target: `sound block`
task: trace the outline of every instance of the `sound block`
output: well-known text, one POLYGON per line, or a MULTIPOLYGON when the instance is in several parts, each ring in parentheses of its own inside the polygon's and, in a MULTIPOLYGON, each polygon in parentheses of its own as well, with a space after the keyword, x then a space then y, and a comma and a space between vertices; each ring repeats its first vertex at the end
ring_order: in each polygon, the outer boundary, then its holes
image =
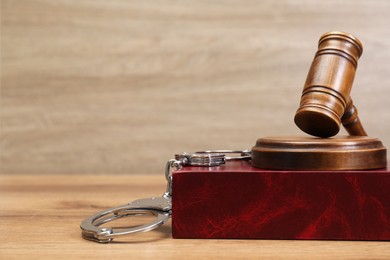
POLYGON ((335 138, 295 137, 267 137, 258 139, 255 146, 252 149, 252 165, 257 168, 272 169, 299 170, 363 170, 384 168, 387 164, 386 149, 379 139, 365 136, 343 136, 335 138))
POLYGON ((359 171, 289 171, 260 169, 252 167, 250 162, 244 161, 232 161, 217 167, 184 167, 180 170, 174 172, 172 178, 172 233, 174 238, 189 238, 260 239, 316 239, 339 240, 375 240, 390 241, 390 169, 359 171))

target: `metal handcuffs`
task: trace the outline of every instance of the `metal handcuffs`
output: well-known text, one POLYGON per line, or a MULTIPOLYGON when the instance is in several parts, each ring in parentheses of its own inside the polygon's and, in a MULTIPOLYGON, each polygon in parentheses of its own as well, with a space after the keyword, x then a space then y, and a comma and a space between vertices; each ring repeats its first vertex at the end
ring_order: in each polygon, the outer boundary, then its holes
POLYGON ((132 234, 134 233, 150 231, 159 227, 168 221, 172 213, 172 169, 177 170, 184 166, 218 166, 230 160, 251 160, 251 155, 250 150, 214 150, 212 151, 201 151, 194 153, 188 153, 176 154, 174 159, 169 160, 166 165, 165 171, 165 175, 167 182, 167 189, 161 197, 154 197, 136 200, 123 205, 108 209, 97 213, 85 219, 80 226, 82 230, 82 237, 86 239, 101 243, 107 243, 112 241, 114 237, 132 234), (151 215, 155 217, 152 222, 139 226, 122 228, 99 227, 108 222, 122 218, 137 215, 151 215), (226 156, 226 154, 239 154, 236 156, 226 156))

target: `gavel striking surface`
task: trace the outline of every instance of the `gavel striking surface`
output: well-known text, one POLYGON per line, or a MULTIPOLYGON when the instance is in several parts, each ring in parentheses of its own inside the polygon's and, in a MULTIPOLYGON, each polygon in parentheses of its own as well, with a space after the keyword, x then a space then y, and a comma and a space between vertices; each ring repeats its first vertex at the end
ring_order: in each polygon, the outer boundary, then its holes
POLYGON ((387 164, 386 149, 379 139, 365 136, 343 136, 335 138, 318 138, 301 136, 290 137, 267 137, 258 139, 256 144, 252 149, 252 165, 257 168, 270 169, 297 170, 364 170, 384 168, 387 164))

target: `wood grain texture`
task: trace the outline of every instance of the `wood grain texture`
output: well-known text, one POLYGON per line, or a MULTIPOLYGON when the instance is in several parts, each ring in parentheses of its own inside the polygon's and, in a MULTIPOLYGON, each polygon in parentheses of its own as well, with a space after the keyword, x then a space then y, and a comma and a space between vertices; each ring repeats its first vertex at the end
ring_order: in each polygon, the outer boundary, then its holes
POLYGON ((365 48, 356 76, 352 95, 368 135, 380 138, 385 145, 390 143, 390 83, 388 63, 390 59, 390 2, 385 0, 367 1, 360 0, 300 1, 180 1, 168 0, 158 1, 20 0, 1 0, 1 110, 0 171, 4 173, 49 174, 72 173, 158 173, 164 166, 164 162, 178 152, 208 149, 251 148, 259 137, 274 135, 292 135, 301 133, 292 120, 299 105, 302 86, 317 46, 318 37, 328 31, 337 30, 349 32, 361 40, 365 48))
POLYGON ((79 224, 87 216, 101 209, 123 204, 127 202, 138 198, 161 194, 165 187, 163 176, 125 175, 118 175, 114 177, 107 175, 94 176, 90 175, 62 175, 52 176, 45 174, 30 175, 0 175, 0 238, 0 259, 152 259, 278 259, 387 259, 390 254, 390 248, 387 242, 329 241, 260 240, 210 240, 172 239, 170 224, 157 231, 145 233, 128 238, 116 243, 106 244, 99 244, 81 239, 79 224))
POLYGON ((328 32, 321 36, 319 40, 319 45, 306 79, 303 90, 301 99, 300 106, 295 115, 294 120, 295 124, 303 131, 308 134, 320 137, 332 137, 338 133, 342 122, 345 129, 351 135, 355 134, 360 136, 367 135, 362 126, 357 114, 357 110, 353 105, 350 95, 359 59, 363 51, 363 47, 360 41, 352 35, 341 32, 328 32))

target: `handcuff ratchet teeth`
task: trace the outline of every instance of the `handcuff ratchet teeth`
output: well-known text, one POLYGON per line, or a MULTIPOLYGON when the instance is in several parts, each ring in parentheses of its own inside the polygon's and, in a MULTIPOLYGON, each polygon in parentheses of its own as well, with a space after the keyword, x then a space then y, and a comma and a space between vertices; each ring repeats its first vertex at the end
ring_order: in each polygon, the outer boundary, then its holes
POLYGON ((169 160, 166 165, 165 171, 165 175, 167 182, 167 188, 164 194, 160 197, 154 197, 136 200, 124 205, 111 208, 97 213, 85 219, 80 226, 82 230, 82 237, 89 240, 101 243, 108 243, 118 236, 128 235, 140 232, 145 232, 153 230, 159 227, 168 221, 172 213, 172 169, 176 170, 180 169, 184 166, 200 166, 209 167, 221 165, 231 160, 251 160, 251 150, 213 150, 211 151, 201 151, 194 153, 188 153, 176 154, 174 159, 169 160), (101 225, 124 217, 139 216, 143 216, 150 215, 156 217, 150 222, 143 225, 132 227, 100 227, 101 225), (226 156, 226 154, 239 154, 236 156, 226 156))

